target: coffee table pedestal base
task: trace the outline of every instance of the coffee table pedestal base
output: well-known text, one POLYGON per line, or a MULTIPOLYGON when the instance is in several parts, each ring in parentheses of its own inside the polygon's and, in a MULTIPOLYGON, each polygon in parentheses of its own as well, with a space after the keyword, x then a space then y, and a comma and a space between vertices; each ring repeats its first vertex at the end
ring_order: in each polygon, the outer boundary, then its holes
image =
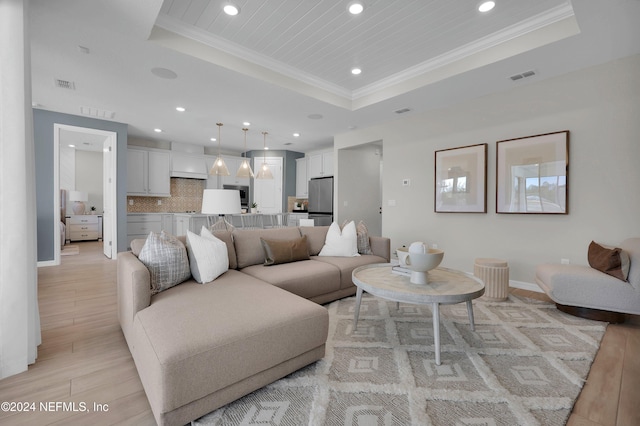
MULTIPOLYGON (((440 320, 439 309, 440 303, 434 301, 432 304, 433 331, 434 337, 435 359, 436 365, 441 365, 440 346, 440 320)), ((354 331, 357 327, 359 318, 359 312, 362 299, 363 289, 358 286, 356 297, 356 304, 354 312, 354 331)), ((471 331, 475 331, 473 308, 472 301, 466 301, 466 303, 470 324, 471 331)))

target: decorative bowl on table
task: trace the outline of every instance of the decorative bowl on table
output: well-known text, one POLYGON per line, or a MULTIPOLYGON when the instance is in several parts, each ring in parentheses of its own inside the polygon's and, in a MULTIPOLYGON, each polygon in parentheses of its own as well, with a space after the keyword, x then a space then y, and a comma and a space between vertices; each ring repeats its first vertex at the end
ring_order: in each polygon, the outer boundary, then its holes
POLYGON ((442 260, 444 255, 444 251, 439 249, 434 249, 428 248, 425 253, 409 252, 405 259, 406 267, 412 271, 411 273, 410 282, 416 284, 424 285, 428 284, 428 271, 429 271, 438 267, 442 260))

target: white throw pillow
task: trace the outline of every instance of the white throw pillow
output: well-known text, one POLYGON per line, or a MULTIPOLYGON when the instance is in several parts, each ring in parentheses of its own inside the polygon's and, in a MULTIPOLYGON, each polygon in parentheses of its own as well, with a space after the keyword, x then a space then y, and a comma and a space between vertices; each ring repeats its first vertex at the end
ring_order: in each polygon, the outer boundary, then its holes
POLYGON ((191 273, 195 280, 200 283, 206 283, 214 280, 219 276, 227 271, 229 266, 229 262, 227 246, 224 242, 214 236, 207 228, 203 226, 199 236, 191 231, 187 231, 187 248, 189 259, 191 273))
POLYGON ((332 223, 327 233, 324 245, 318 256, 329 256, 350 257, 359 256, 357 245, 357 235, 355 223, 351 221, 340 230, 339 225, 335 222, 332 223))

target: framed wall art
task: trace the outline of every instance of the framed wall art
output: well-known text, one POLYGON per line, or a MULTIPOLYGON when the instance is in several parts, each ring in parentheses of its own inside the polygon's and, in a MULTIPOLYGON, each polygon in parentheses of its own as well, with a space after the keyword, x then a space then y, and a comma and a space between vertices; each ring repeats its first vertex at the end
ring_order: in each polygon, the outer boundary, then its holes
POLYGON ((568 176, 569 154, 569 131, 557 132, 501 141, 497 141, 496 154, 497 163, 496 186, 496 213, 531 214, 568 214, 568 176))
POLYGON ((434 208, 435 212, 480 213, 486 213, 487 143, 435 151, 435 197, 434 208))

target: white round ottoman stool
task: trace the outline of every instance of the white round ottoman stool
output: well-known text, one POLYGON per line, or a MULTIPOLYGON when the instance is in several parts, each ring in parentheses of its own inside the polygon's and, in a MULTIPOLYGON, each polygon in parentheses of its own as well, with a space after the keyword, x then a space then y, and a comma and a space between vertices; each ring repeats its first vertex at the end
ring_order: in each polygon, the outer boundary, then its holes
POLYGON ((507 261, 502 259, 488 258, 476 258, 474 266, 474 275, 482 280, 485 284, 485 292, 482 297, 487 300, 494 301, 502 301, 508 299, 509 275, 509 269, 507 261))

